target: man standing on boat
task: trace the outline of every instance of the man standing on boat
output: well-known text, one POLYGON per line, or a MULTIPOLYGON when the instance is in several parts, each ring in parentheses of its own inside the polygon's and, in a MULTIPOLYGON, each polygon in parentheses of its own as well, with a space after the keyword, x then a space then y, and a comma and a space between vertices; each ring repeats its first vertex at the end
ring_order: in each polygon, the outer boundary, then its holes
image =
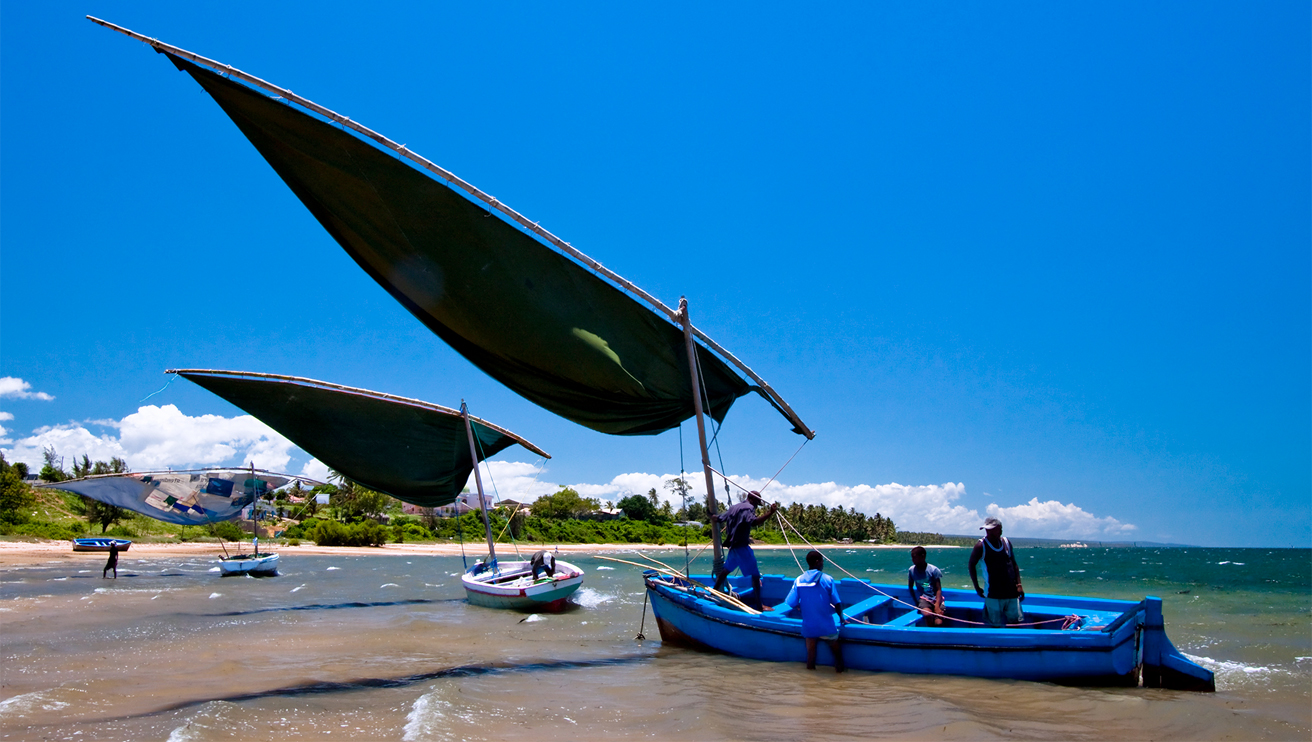
POLYGON ((727 590, 728 575, 738 568, 744 576, 750 576, 754 590, 749 604, 758 609, 762 608, 761 587, 761 576, 754 553, 750 545, 750 534, 752 529, 772 517, 779 507, 776 502, 763 514, 757 517, 756 510, 763 502, 759 492, 751 490, 744 501, 734 505, 715 517, 717 521, 725 524, 727 553, 723 568, 716 576, 715 590, 727 590))
POLYGON ((998 519, 989 517, 981 528, 987 534, 974 546, 968 564, 970 575, 978 595, 984 599, 984 622, 993 627, 1004 627, 1007 623, 1016 624, 1024 620, 1020 603, 1024 596, 1019 569, 1011 543, 1002 536, 1002 524, 998 519), (985 586, 981 588, 977 575, 977 565, 982 558, 984 562, 984 574, 985 586))

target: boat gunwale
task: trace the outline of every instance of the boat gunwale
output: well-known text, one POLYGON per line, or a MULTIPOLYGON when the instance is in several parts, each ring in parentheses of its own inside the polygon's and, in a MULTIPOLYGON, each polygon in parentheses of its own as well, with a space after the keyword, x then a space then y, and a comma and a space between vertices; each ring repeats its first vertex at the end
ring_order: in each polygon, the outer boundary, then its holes
MULTIPOLYGON (((1140 627, 1136 624, 1123 624, 1116 632, 1093 631, 1057 631, 1022 628, 960 628, 844 623, 840 629, 840 638, 845 643, 904 648, 960 649, 974 651, 1055 651, 1110 652, 1133 640, 1140 627), (967 636, 987 641, 963 644, 959 641, 967 636), (920 639, 914 642, 904 641, 910 635, 920 639)), ((648 580, 648 590, 654 591, 663 599, 704 619, 730 627, 792 637, 800 636, 801 620, 778 615, 752 616, 752 622, 741 620, 742 614, 695 595, 680 592, 658 582, 654 585, 648 580)), ((1116 601, 1135 607, 1142 604, 1129 601, 1116 601)))

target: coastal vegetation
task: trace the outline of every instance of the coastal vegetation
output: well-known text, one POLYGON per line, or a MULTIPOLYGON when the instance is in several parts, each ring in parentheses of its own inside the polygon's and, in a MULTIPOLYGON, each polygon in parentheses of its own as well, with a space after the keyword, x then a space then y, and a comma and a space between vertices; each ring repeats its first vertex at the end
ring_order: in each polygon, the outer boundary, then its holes
MULTIPOLYGON (((400 502, 383 493, 371 490, 334 473, 330 483, 307 489, 299 482, 265 495, 259 508, 270 536, 328 546, 370 546, 401 542, 469 542, 474 549, 486 539, 481 516, 476 510, 444 517, 432 508, 407 513, 400 502), (327 495, 327 503, 320 504, 319 495, 327 495)), ((566 486, 525 506, 493 506, 488 515, 496 540, 527 544, 609 543, 704 544, 712 538, 704 503, 696 501, 686 480, 674 477, 663 486, 681 504, 677 509, 653 488, 645 494, 630 494, 613 503, 586 497, 566 486)), ((178 526, 63 491, 46 489, 25 480, 29 469, 22 463, 9 464, 0 454, 0 535, 61 540, 96 534, 154 541, 188 541, 218 538, 234 542, 250 536, 234 521, 200 526, 178 526)), ((869 516, 850 508, 795 504, 780 508, 780 514, 812 543, 968 544, 971 540, 937 534, 898 531, 894 522, 878 513, 869 516)), ((69 472, 54 449, 47 449, 39 478, 49 483, 90 475, 128 472, 127 462, 117 458, 107 462, 75 459, 69 472)), ((753 538, 763 543, 784 544, 785 537, 777 517, 753 530, 753 538)), ((788 540, 797 543, 797 535, 790 532, 788 540)))

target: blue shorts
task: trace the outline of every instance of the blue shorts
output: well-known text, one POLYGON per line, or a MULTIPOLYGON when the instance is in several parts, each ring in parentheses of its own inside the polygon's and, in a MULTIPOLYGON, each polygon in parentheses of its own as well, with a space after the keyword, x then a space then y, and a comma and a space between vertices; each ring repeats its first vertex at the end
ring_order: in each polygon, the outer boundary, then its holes
POLYGON ((1009 623, 1014 624, 1022 622, 1025 618, 1018 598, 1000 599, 984 598, 984 615, 985 623, 992 627, 1004 627, 1009 623))
POLYGON ((724 563, 725 574, 730 574, 736 569, 740 570, 742 575, 759 577, 760 573, 754 553, 750 546, 743 546, 730 549, 724 563))

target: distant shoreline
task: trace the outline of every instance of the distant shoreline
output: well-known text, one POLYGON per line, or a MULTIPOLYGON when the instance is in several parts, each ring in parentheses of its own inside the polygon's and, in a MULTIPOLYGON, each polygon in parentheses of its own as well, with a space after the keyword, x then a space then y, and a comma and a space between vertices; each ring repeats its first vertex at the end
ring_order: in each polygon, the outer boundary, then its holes
MULTIPOLYGON (((0 568, 63 561, 102 563, 107 559, 104 553, 90 552, 73 552, 70 541, 0 541, 0 568)), ((295 546, 265 541, 275 550, 284 555, 447 556, 457 556, 462 553, 460 544, 387 544, 376 547, 323 547, 307 543, 295 546)), ((216 541, 179 543, 150 543, 134 542, 121 558, 190 555, 218 558, 225 552, 216 541)), ((557 550, 562 554, 587 554, 633 550, 654 551, 684 550, 683 544, 532 544, 519 544, 521 555, 543 548, 557 550)), ((883 544, 831 544, 817 545, 819 549, 909 550, 913 545, 883 544)), ((250 541, 225 543, 228 551, 249 550, 250 541)), ((755 550, 775 550, 788 549, 788 545, 770 544, 752 544, 755 550)), ((464 552, 471 555, 482 553, 480 543, 466 542, 464 552)), ((960 549, 966 547, 928 544, 927 549, 960 549)), ((513 553, 515 547, 510 544, 498 544, 498 550, 513 553)), ((810 548, 802 543, 791 548, 805 550, 810 548)), ((703 544, 689 544, 689 548, 701 548, 703 544)))

